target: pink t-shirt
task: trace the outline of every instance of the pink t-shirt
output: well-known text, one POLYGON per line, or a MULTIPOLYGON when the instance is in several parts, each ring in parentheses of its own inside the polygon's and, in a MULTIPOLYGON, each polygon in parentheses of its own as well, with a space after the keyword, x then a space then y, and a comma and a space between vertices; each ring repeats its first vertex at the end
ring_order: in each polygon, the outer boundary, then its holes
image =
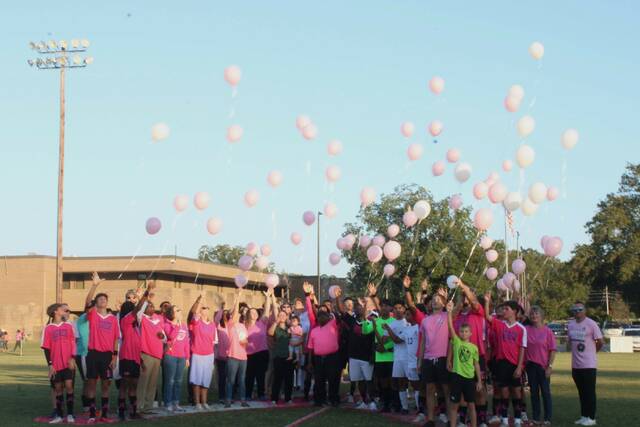
POLYGON ((303 330, 302 326, 298 325, 296 326, 291 326, 289 329, 289 333, 293 336, 302 337, 303 333, 303 330))
POLYGON ((589 318, 585 318, 582 322, 578 322, 571 320, 568 325, 568 338, 571 344, 572 358, 572 369, 597 369, 597 351, 595 341, 603 338, 602 333, 596 322, 589 318))
POLYGON ((335 318, 333 318, 323 326, 316 325, 310 332, 308 342, 308 348, 313 351, 315 355, 323 356, 337 352, 339 348, 338 339, 338 327, 335 318))
POLYGON ((227 329, 229 337, 229 346, 228 357, 239 360, 247 360, 247 354, 246 350, 248 334, 245 326, 241 323, 234 323, 230 321, 227 329))
POLYGON ((229 346, 229 336, 226 327, 218 326, 217 329, 217 334, 218 340, 215 349, 215 358, 219 360, 225 360, 228 358, 229 346))
POLYGON ((477 304, 475 308, 466 313, 461 312, 454 318, 454 329, 459 333, 460 326, 465 323, 469 325, 471 330, 471 336, 469 341, 477 346, 478 350, 480 356, 484 356, 486 352, 485 349, 485 312, 481 305, 477 304))
POLYGON ((511 325, 509 325, 504 321, 494 318, 491 323, 491 327, 492 333, 494 333, 497 346, 496 360, 506 360, 516 366, 518 363, 520 348, 527 348, 527 330, 521 323, 516 322, 511 325))
POLYGON ((191 346, 191 351, 193 354, 204 355, 209 355, 214 353, 214 345, 216 342, 216 326, 213 321, 205 322, 198 316, 194 316, 189 327, 192 333, 191 346))
POLYGON ((557 350, 556 342, 554 334, 547 326, 537 327, 529 325, 530 326, 526 326, 527 338, 527 345, 525 357, 526 361, 535 363, 545 368, 547 367, 549 359, 549 352, 557 350))
POLYGON ((448 318, 447 312, 443 311, 439 313, 436 313, 426 316, 421 323, 420 329, 425 345, 424 359, 435 359, 447 356, 449 341, 448 318))
POLYGON ((183 358, 188 359, 190 356, 190 348, 189 329, 184 323, 174 324, 169 321, 165 321, 164 326, 164 330, 168 340, 166 354, 178 358, 183 358))
POLYGON ((87 314, 87 319, 89 323, 89 338, 88 349, 103 352, 113 352, 115 349, 115 342, 120 336, 117 318, 113 314, 109 313, 103 316, 99 314, 95 308, 91 308, 87 314))
POLYGON ((267 339, 267 334, 268 324, 262 319, 260 319, 247 329, 248 343, 246 347, 246 353, 249 355, 259 352, 263 351, 268 350, 267 339))
POLYGON ((53 368, 58 371, 68 368, 69 360, 75 356, 76 350, 75 336, 73 326, 67 322, 63 322, 59 324, 49 324, 44 328, 42 337, 41 348, 49 350, 53 368))
POLYGON ((141 339, 141 352, 158 359, 162 359, 163 353, 163 340, 164 336, 163 325, 164 319, 160 316, 155 314, 150 317, 144 314, 140 317, 141 339), (159 336, 159 333, 163 334, 163 338, 159 336))
POLYGON ((140 331, 138 327, 134 313, 130 312, 120 319, 120 325, 122 340, 119 351, 119 360, 130 360, 139 364, 140 362, 141 342, 140 331))

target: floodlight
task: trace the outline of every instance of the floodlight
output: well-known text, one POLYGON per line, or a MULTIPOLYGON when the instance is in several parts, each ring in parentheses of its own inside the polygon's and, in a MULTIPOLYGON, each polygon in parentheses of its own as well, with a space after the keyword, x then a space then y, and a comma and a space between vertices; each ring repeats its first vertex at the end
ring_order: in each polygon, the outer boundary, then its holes
POLYGON ((52 40, 51 39, 48 43, 49 48, 53 50, 55 50, 57 48, 57 44, 56 41, 52 40))
POLYGON ((59 43, 59 45, 62 50, 66 50, 68 45, 66 40, 61 40, 59 43))
POLYGON ((89 40, 85 39, 84 38, 81 42, 82 47, 84 48, 88 48, 90 44, 89 40))
POLYGON ((71 41, 71 45, 73 49, 77 49, 80 45, 80 41, 77 39, 72 39, 71 41))
POLYGON ((32 60, 30 59, 27 61, 29 66, 32 66, 36 63, 32 60))
POLYGON ((93 64, 94 58, 90 56, 84 59, 84 63, 87 65, 90 65, 92 62, 93 64))
POLYGON ((83 62, 81 57, 79 56, 81 55, 74 55, 73 57, 73 61, 74 65, 81 65, 82 63, 83 62))

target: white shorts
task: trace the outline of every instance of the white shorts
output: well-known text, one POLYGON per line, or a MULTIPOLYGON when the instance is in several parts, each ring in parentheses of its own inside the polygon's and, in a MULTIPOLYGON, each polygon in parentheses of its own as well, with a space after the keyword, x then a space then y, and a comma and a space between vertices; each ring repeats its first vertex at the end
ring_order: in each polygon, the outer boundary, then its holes
POLYGON ((392 373, 392 378, 405 378, 411 381, 419 381, 419 376, 417 371, 417 367, 410 366, 410 362, 407 360, 394 360, 393 364, 392 373))
POLYGON ((209 355, 204 355, 192 354, 191 359, 190 367, 189 384, 195 385, 209 389, 214 369, 214 355, 213 353, 209 355))
POLYGON ((350 381, 356 382, 359 381, 371 381, 373 376, 373 371, 374 367, 372 363, 358 359, 350 358, 349 361, 349 373, 350 381))

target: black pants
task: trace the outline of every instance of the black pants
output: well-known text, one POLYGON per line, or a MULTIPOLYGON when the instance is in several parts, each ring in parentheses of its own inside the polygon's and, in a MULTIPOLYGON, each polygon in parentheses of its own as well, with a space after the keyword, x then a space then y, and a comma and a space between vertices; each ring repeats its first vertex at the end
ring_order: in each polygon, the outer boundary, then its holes
POLYGON ((247 365, 245 381, 245 392, 247 400, 251 401, 254 387, 254 382, 257 383, 257 396, 259 399, 265 397, 265 377, 269 364, 269 350, 265 350, 247 356, 247 365))
POLYGON ((226 393, 227 369, 227 360, 215 359, 215 367, 217 372, 218 378, 218 398, 221 402, 224 400, 226 393))
POLYGON ((273 377, 271 391, 271 400, 276 402, 279 400, 280 392, 283 382, 284 384, 284 398, 285 402, 289 402, 292 396, 294 367, 293 361, 289 360, 285 357, 275 357, 273 360, 273 377))
POLYGON ((544 421, 551 421, 552 415, 552 404, 550 388, 550 378, 546 377, 545 369, 539 364, 532 362, 527 362, 526 367, 526 371, 531 393, 532 413, 534 421, 540 421, 542 420, 540 416, 541 412, 540 399, 541 395, 544 407, 544 421))
POLYGON ((340 401, 339 396, 340 375, 341 371, 340 366, 340 358, 338 352, 323 356, 314 355, 313 361, 314 379, 314 403, 318 406, 327 402, 326 382, 328 386, 329 391, 328 395, 330 403, 337 405, 340 401))
POLYGON ((581 416, 595 419, 596 411, 596 377, 597 369, 572 369, 572 376, 578 390, 581 408, 581 416))

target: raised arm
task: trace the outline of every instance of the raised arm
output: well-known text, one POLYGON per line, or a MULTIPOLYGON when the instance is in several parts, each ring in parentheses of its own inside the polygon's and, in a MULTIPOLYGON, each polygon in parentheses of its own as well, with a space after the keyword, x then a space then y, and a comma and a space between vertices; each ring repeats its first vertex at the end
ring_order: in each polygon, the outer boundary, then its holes
POLYGON ((154 289, 155 287, 155 281, 150 281, 149 280, 147 289, 144 292, 140 298, 138 303, 134 309, 133 312, 136 317, 139 317, 139 314, 145 310, 143 309, 145 309, 149 299, 150 291, 154 289))
POLYGON ((316 325, 316 315, 315 310, 312 303, 312 298, 314 294, 313 286, 307 282, 303 282, 303 290, 305 294, 305 308, 307 312, 310 324, 310 329, 313 329, 316 325))
POLYGON ((241 291, 241 289, 237 289, 236 294, 233 305, 231 315, 231 319, 233 323, 237 323, 240 319, 239 306, 241 291))
POLYGON ((272 301, 271 295, 273 294, 273 290, 269 288, 265 293, 264 291, 265 298, 265 302, 263 308, 263 314, 262 318, 265 322, 269 321, 272 302, 272 301))
POLYGON ((446 306, 447 310, 448 325, 449 333, 451 337, 457 337, 457 336, 453 323, 453 319, 454 305, 453 301, 449 301, 446 306))
POLYGON ((462 282, 462 280, 458 280, 458 285, 463 292, 467 299, 468 299, 473 310, 475 311, 479 310, 476 308, 480 305, 479 304, 478 300, 475 294, 469 287, 469 286, 462 282))
POLYGON ((416 309, 416 308, 410 288, 411 284, 411 280, 409 276, 405 276, 403 280, 403 285, 405 297, 405 301, 406 301, 408 309, 415 313, 416 309))
POLYGON ((335 291, 334 305, 336 308, 339 314, 342 314, 346 312, 346 310, 343 303, 341 299, 342 294, 342 290, 338 287, 335 291))
POLYGON ((485 316, 486 320, 490 323, 492 322, 493 318, 491 315, 490 309, 491 297, 491 292, 486 292, 484 296, 485 298, 485 308, 484 306, 485 312, 485 316))
POLYGON ((190 310, 189 315, 188 322, 190 322, 193 317, 194 316, 199 312, 203 296, 201 293, 196 299, 190 310))
POLYGON ((91 304, 93 300, 95 293, 96 290, 100 283, 104 280, 99 277, 98 273, 94 271, 92 277, 92 285, 86 297, 85 302, 85 312, 87 312, 89 307, 91 304))
POLYGON ((372 300, 374 304, 377 311, 379 312, 380 310, 380 302, 378 297, 377 296, 377 287, 374 283, 369 283, 367 287, 369 296, 372 300))
POLYGON ((214 322, 216 325, 220 325, 221 320, 224 313, 225 304, 224 300, 223 300, 220 307, 216 312, 214 316, 214 322))

